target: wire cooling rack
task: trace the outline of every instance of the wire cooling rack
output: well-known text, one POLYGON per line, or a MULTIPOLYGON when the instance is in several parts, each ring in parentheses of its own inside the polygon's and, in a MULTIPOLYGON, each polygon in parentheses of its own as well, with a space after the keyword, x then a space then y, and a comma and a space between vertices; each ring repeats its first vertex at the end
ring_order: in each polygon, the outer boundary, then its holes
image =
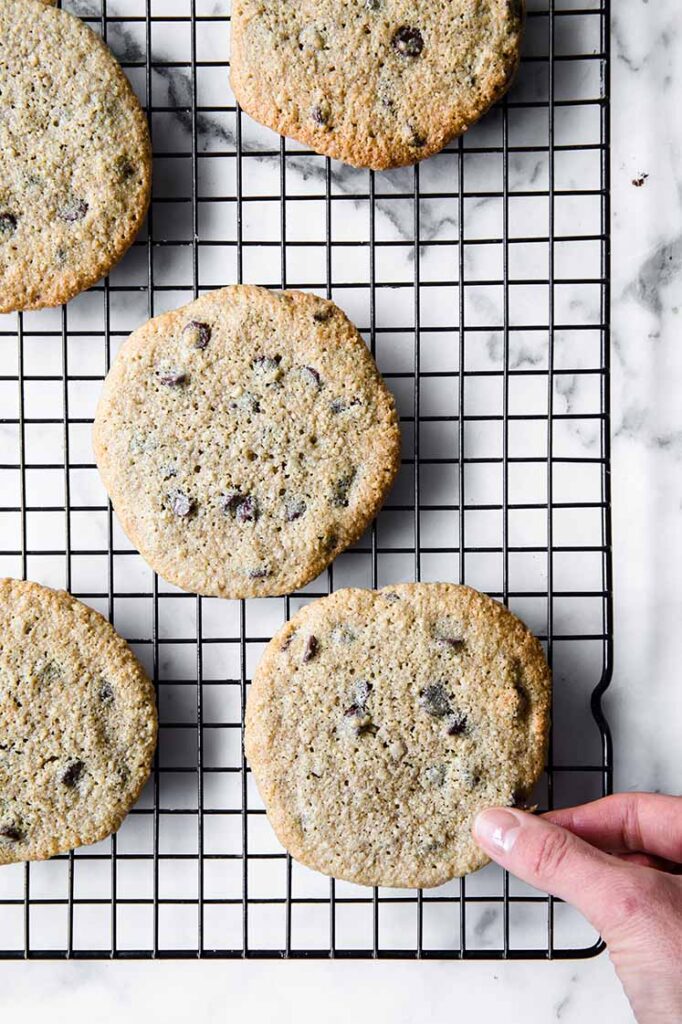
POLYGON ((598 938, 571 908, 523 885, 494 866, 431 891, 372 890, 325 878, 291 861, 275 840, 242 757, 241 724, 250 674, 267 639, 301 603, 343 585, 373 586, 412 579, 465 581, 508 603, 543 639, 556 681, 549 765, 536 798, 542 808, 593 798, 611 789, 611 744, 599 703, 611 670, 608 291, 609 267, 608 1, 604 0, 530 0, 522 68, 509 97, 462 139, 420 166, 384 173, 360 172, 329 161, 256 125, 236 108, 228 83, 229 0, 63 0, 108 40, 149 112, 155 156, 154 195, 147 230, 107 280, 60 309, 0 318, 0 572, 66 588, 105 613, 136 650, 157 686, 161 724, 154 778, 116 837, 49 862, 0 868, 0 957, 347 957, 542 958, 588 956, 601 949, 598 938), (235 280, 306 289, 334 298, 360 327, 399 403, 404 443, 402 472, 372 530, 314 583, 288 598, 231 602, 186 595, 154 576, 121 532, 96 473, 90 443, 91 420, 104 375, 122 339, 146 318, 235 280))

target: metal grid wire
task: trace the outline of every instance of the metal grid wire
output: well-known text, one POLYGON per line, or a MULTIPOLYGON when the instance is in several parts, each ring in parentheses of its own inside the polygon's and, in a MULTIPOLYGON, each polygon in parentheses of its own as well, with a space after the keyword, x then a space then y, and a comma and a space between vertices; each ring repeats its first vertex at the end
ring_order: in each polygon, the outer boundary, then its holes
POLYGON ((570 908, 513 880, 494 866, 431 891, 372 890, 324 878, 291 861, 274 838, 243 758, 240 728, 251 670, 268 638, 301 603, 343 585, 373 586, 411 579, 465 581, 505 601, 542 637, 555 674, 553 732, 548 769, 536 797, 541 809, 603 795, 611 786, 611 745, 599 701, 611 675, 608 283, 609 275, 608 0, 530 0, 521 74, 508 98, 463 138, 421 166, 380 174, 343 168, 261 128, 237 110, 228 85, 229 0, 63 0, 109 41, 148 110, 155 153, 154 196, 147 229, 110 278, 59 310, 0 317, 0 572, 66 588, 106 614, 144 661, 157 687, 162 728, 153 779, 116 837, 47 862, 0 869, 0 956, 8 958, 109 957, 348 957, 541 958, 588 956, 600 950, 599 940, 570 908), (121 341, 144 319, 235 280, 309 289, 336 300, 358 324, 398 400, 404 440, 402 472, 372 530, 313 584, 288 598, 230 603, 185 594, 154 576, 122 534, 96 474, 90 444, 91 419, 104 375, 121 341))

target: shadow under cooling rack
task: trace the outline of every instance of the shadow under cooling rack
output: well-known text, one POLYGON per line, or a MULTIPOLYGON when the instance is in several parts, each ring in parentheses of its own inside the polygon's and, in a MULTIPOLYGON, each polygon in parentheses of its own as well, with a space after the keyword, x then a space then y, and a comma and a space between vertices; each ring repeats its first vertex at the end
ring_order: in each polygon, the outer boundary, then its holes
POLYGON ((530 0, 522 66, 511 94, 464 137, 420 166, 383 173, 362 172, 329 161, 258 126, 237 109, 228 84, 229 0, 63 0, 109 41, 149 113, 154 149, 154 193, 147 229, 107 280, 60 309, 0 317, 0 572, 66 588, 106 614, 133 646, 156 682, 161 720, 159 749, 151 782, 116 837, 49 862, 0 868, 0 957, 350 957, 537 958, 591 956, 601 948, 598 938, 572 909, 512 879, 493 865, 433 891, 373 890, 330 880, 291 861, 277 843, 243 759, 241 725, 249 678, 266 641, 301 603, 341 586, 442 579, 467 582, 507 603, 542 639, 554 673, 553 730, 548 768, 534 798, 542 809, 592 799, 611 789, 611 744, 599 700, 610 679, 612 642, 609 463, 609 10, 605 0, 530 0), (186 595, 154 576, 122 534, 94 468, 89 431, 102 380, 122 340, 146 318, 190 300, 201 291, 237 281, 309 289, 333 298, 359 326, 399 404, 404 461, 394 490, 370 532, 313 584, 288 598, 229 602, 186 595))

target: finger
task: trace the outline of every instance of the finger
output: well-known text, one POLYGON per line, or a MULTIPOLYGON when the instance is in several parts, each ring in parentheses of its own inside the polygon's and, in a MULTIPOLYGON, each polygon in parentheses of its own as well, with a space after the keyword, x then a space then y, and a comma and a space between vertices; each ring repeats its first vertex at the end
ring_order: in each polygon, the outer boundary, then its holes
POLYGON ((656 870, 675 875, 682 874, 682 865, 676 864, 658 857, 647 854, 627 852, 628 853, 616 853, 612 855, 624 863, 631 865, 652 868, 656 870))
POLYGON ((575 833, 589 843, 611 852, 646 852, 675 863, 682 863, 682 797, 648 793, 624 793, 609 796, 585 805, 549 812, 543 817, 575 833))
POLYGON ((603 933, 627 912, 626 904, 633 887, 634 868, 589 845, 571 832, 543 819, 516 809, 494 808, 479 813, 474 822, 473 836, 491 858, 527 883, 572 903, 603 933))

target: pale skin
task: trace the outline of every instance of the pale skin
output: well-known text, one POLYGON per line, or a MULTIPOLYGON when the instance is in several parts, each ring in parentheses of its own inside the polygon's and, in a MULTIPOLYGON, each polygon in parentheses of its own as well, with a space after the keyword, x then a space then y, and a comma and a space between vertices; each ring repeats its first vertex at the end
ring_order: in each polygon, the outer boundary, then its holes
POLYGON ((639 1024, 678 1024, 682 1019, 682 797, 643 793, 622 793, 584 805, 536 816, 516 809, 496 808, 479 813, 474 824, 474 838, 492 859, 524 881, 573 904, 605 938, 611 959, 639 1024))

